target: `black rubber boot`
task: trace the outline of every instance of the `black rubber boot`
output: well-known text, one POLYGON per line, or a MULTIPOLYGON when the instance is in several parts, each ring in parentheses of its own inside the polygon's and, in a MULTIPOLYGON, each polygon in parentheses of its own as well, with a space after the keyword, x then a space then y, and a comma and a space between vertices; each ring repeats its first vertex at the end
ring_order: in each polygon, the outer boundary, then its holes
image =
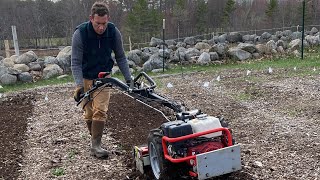
POLYGON ((86 120, 87 127, 89 131, 90 135, 92 135, 92 120, 86 120))
POLYGON ((106 158, 108 157, 108 153, 106 149, 101 148, 101 140, 105 124, 105 123, 106 122, 102 121, 93 120, 92 123, 91 131, 92 135, 91 140, 91 155, 95 156, 98 158, 106 158))

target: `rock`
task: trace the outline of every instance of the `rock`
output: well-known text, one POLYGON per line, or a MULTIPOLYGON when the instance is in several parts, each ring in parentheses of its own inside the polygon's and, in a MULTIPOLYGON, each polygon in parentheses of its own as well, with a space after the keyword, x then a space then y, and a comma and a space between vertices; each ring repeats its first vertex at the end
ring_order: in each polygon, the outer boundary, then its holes
POLYGON ((170 58, 170 53, 168 49, 162 50, 164 49, 160 49, 159 52, 159 56, 163 58, 163 56, 166 60, 166 58, 170 58))
POLYGON ((40 71, 42 68, 39 62, 32 62, 28 64, 29 67, 31 71, 40 71))
POLYGON ((136 64, 138 65, 142 65, 143 63, 143 62, 140 56, 141 56, 142 52, 142 51, 137 49, 135 50, 129 51, 127 55, 128 60, 132 61, 136 64))
POLYGON ((318 36, 314 36, 308 35, 305 37, 305 40, 312 46, 316 46, 320 45, 320 38, 318 34, 318 36))
POLYGON ((10 58, 14 63, 19 56, 17 55, 12 55, 10 58))
POLYGON ((187 44, 186 46, 186 43, 182 42, 178 42, 176 46, 176 47, 180 48, 178 47, 182 47, 186 48, 187 44))
POLYGON ((3 75, 8 73, 9 72, 8 67, 4 66, 1 66, 0 64, 0 77, 3 75))
POLYGON ((248 59, 252 57, 251 53, 248 52, 238 48, 231 48, 228 50, 228 54, 231 58, 235 58, 234 59, 242 61, 248 59))
POLYGON ((127 62, 129 66, 129 68, 135 68, 137 65, 132 61, 128 60, 127 62))
POLYGON ((265 54, 267 52, 267 48, 266 45, 262 44, 258 44, 257 43, 256 48, 258 52, 258 53, 263 54, 265 54))
POLYGON ((17 81, 17 76, 9 74, 4 74, 0 76, 0 83, 6 85, 15 84, 17 81))
POLYGON ((255 45, 247 43, 240 43, 239 45, 238 43, 238 48, 239 48, 245 51, 252 53, 256 52, 257 50, 255 46, 255 45))
POLYGON ((177 45, 177 42, 174 40, 165 40, 165 43, 169 46, 173 46, 177 45))
POLYGON ((208 43, 200 42, 196 44, 195 47, 196 49, 201 50, 206 49, 210 49, 211 47, 208 43))
POLYGON ((302 41, 299 39, 294 39, 296 40, 292 40, 289 44, 289 46, 292 51, 296 50, 300 48, 301 44, 302 41))
POLYGON ((31 69, 25 64, 15 64, 13 68, 14 69, 19 70, 23 72, 27 72, 31 69))
POLYGON ((58 54, 56 60, 57 58, 58 63, 57 64, 62 68, 64 72, 71 72, 71 56, 72 50, 71 46, 67 46, 61 50, 58 54))
POLYGON ((65 74, 63 75, 61 75, 56 78, 58 79, 63 79, 69 77, 69 75, 65 74))
POLYGON ((18 75, 18 80, 22 82, 32 82, 33 80, 33 78, 31 74, 27 72, 22 72, 22 73, 18 75))
POLYGON ((277 46, 274 40, 271 40, 267 42, 266 45, 267 49, 266 53, 272 52, 271 51, 276 49, 277 47, 277 46))
POLYGON ((226 44, 224 43, 220 43, 215 45, 208 51, 211 52, 217 52, 220 57, 221 57, 225 56, 227 49, 228 49, 226 44))
POLYGON ((1 61, 4 66, 9 67, 13 67, 15 65, 14 61, 10 58, 5 58, 1 61))
POLYGON ((260 161, 256 161, 253 163, 253 167, 258 168, 262 168, 263 166, 263 165, 260 161))
POLYGON ((312 35, 313 35, 317 33, 318 33, 318 29, 314 27, 310 30, 311 34, 312 35))
POLYGON ((36 61, 38 57, 37 56, 33 51, 29 51, 21 55, 16 59, 15 59, 14 63, 17 64, 29 64, 31 62, 36 61))
POLYGON ((227 35, 227 41, 231 43, 242 42, 242 35, 238 32, 229 32, 231 33, 227 35))
POLYGON ((299 39, 303 38, 302 37, 302 33, 300 32, 293 32, 290 37, 292 40, 299 39))
POLYGON ((197 41, 196 40, 194 37, 187 37, 184 39, 184 43, 186 43, 188 45, 195 45, 197 41))
POLYGON ((286 30, 282 32, 282 35, 286 37, 290 37, 292 33, 292 31, 290 30, 286 30))
MULTIPOLYGON (((154 69, 150 72, 156 73, 160 73, 163 72, 163 69, 154 69)), ((165 70, 166 72, 166 69, 165 70)))
MULTIPOLYGON (((146 61, 143 65, 143 70, 146 71, 150 71, 154 69, 158 69, 163 67, 163 58, 160 57, 158 53, 154 54, 153 54, 148 61, 146 61)), ((166 68, 166 63, 165 66, 166 68)))
POLYGON ((57 64, 51 64, 47 65, 43 70, 43 78, 46 79, 47 79, 54 76, 60 75, 64 72, 63 71, 57 64))
POLYGON ((209 53, 205 52, 203 52, 198 59, 197 62, 198 63, 202 65, 204 64, 208 64, 210 61, 210 57, 209 53))
POLYGON ((253 53, 252 55, 254 59, 258 59, 262 57, 261 56, 259 53, 253 53))
POLYGON ((261 36, 262 39, 265 40, 269 40, 270 39, 272 35, 270 33, 266 32, 264 32, 261 36))
POLYGON ((120 73, 120 70, 118 66, 114 66, 112 69, 112 75, 118 73, 120 73))
POLYGON ((209 52, 211 62, 212 61, 214 61, 219 59, 219 56, 217 52, 209 52))
POLYGON ((227 34, 223 34, 219 36, 218 39, 218 43, 226 43, 227 39, 227 34))
POLYGON ((152 47, 156 47, 162 44, 163 44, 163 40, 162 40, 158 38, 152 37, 150 43, 148 44, 152 47))
POLYGON ((186 50, 185 55, 185 60, 189 61, 194 57, 202 55, 201 54, 201 53, 198 49, 192 48, 190 48, 186 50))
POLYGON ((58 64, 58 62, 57 58, 50 56, 46 56, 44 60, 44 65, 47 66, 49 64, 58 64))

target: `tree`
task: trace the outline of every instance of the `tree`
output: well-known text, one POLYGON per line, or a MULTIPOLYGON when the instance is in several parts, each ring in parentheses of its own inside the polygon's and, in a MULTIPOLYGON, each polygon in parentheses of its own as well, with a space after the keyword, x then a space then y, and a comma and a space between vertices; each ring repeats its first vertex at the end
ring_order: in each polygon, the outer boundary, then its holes
POLYGON ((198 33, 204 33, 208 25, 207 23, 208 12, 207 3, 203 0, 198 0, 197 2, 196 17, 196 28, 198 33))
POLYGON ((223 20, 223 25, 224 27, 228 27, 230 28, 232 22, 231 21, 231 17, 233 12, 236 8, 235 5, 235 1, 233 0, 227 0, 226 5, 224 9, 223 20))
POLYGON ((275 22, 274 24, 276 18, 275 18, 277 13, 278 7, 278 0, 270 0, 268 4, 267 3, 267 8, 265 12, 268 19, 272 27, 273 25, 274 27, 275 22))
POLYGON ((134 5, 131 12, 128 13, 126 24, 126 28, 125 29, 127 33, 131 38, 134 42, 145 42, 151 39, 150 35, 151 36, 157 34, 156 32, 161 32, 160 27, 162 25, 161 22, 162 17, 159 11, 155 10, 153 6, 149 6, 146 0, 138 0, 134 5))

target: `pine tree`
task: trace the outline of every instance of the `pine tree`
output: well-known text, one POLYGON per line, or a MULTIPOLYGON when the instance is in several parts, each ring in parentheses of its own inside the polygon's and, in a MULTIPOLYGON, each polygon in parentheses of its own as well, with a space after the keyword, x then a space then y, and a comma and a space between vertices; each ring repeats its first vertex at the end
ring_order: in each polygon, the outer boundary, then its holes
POLYGON ((150 36, 154 36, 160 34, 161 32, 162 21, 162 17, 161 13, 152 7, 149 6, 147 0, 138 0, 134 5, 131 12, 128 13, 128 15, 126 25, 126 31, 131 38, 133 42, 144 42, 149 40, 150 36))
POLYGON ((207 17, 208 12, 207 3, 203 0, 198 0, 197 4, 196 15, 196 28, 199 33, 201 33, 205 32, 207 25, 207 19, 208 15, 207 17))
POLYGON ((223 19, 223 26, 225 27, 229 27, 231 23, 231 20, 230 20, 232 12, 235 10, 235 1, 233 0, 227 0, 226 5, 224 10, 223 19))
POLYGON ((266 10, 266 14, 269 18, 273 19, 277 10, 278 6, 278 0, 270 0, 268 4, 268 6, 266 10))

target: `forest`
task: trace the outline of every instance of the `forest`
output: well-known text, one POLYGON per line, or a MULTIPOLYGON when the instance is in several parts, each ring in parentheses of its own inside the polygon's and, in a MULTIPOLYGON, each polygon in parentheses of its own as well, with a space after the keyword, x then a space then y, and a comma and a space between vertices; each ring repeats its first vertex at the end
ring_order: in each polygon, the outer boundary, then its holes
MULTIPOLYGON (((119 28, 123 35, 124 43, 128 43, 129 39, 134 43, 140 43, 149 42, 151 37, 155 37, 162 38, 162 19, 166 19, 166 24, 165 35, 166 39, 175 39, 206 34, 240 31, 246 34, 263 33, 263 29, 273 30, 279 28, 297 30, 297 26, 302 24, 302 0, 105 0, 110 9, 111 21, 119 28)), ((0 0, 0 48, 3 47, 3 40, 12 40, 12 33, 11 26, 16 26, 20 46, 29 46, 35 48, 39 48, 41 40, 55 41, 55 44, 62 45, 70 45, 71 37, 76 26, 83 22, 88 20, 91 6, 96 0, 57 0, 53 1, 47 0, 0 0)), ((320 11, 320 0, 306 0, 305 20, 306 28, 311 28, 312 25, 319 25, 320 11)))

